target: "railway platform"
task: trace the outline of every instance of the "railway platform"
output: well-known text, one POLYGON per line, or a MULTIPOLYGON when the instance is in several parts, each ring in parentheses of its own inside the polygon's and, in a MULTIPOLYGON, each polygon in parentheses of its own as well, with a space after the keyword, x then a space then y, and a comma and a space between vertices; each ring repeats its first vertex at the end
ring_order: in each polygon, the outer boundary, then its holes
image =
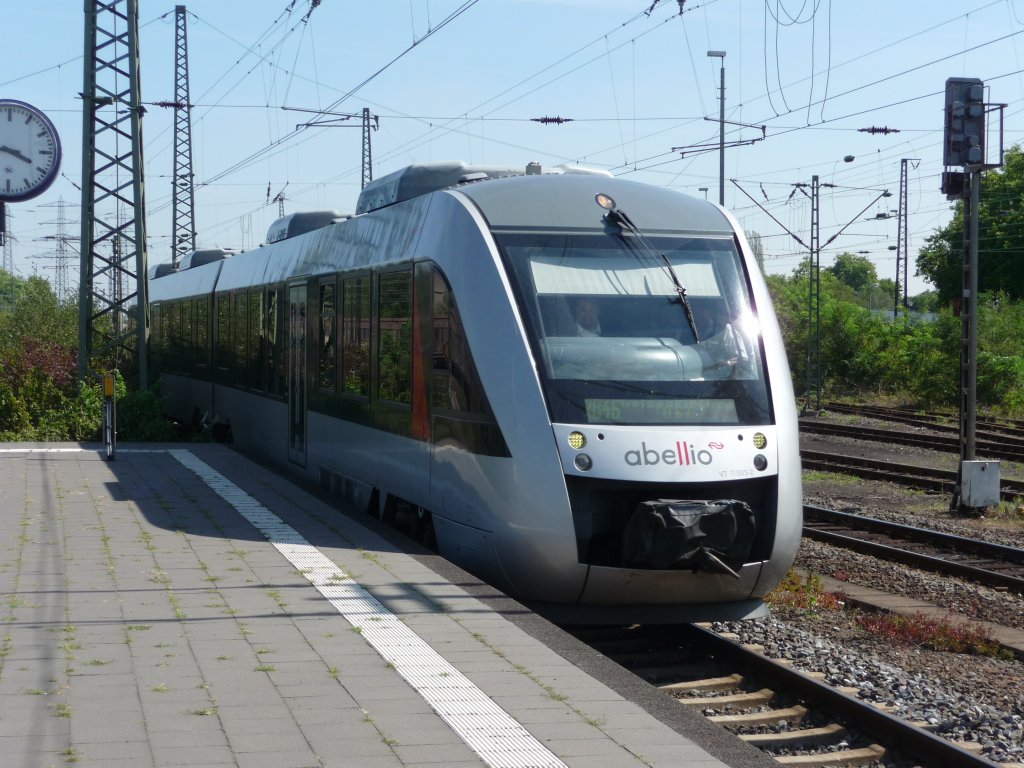
POLYGON ((160 766, 275 768, 458 766, 630 768, 768 766, 774 761, 662 695, 513 601, 364 516, 346 514, 321 496, 221 445, 122 445, 110 461, 95 446, 0 444, 0 751, 4 768, 59 766, 145 768, 160 766))

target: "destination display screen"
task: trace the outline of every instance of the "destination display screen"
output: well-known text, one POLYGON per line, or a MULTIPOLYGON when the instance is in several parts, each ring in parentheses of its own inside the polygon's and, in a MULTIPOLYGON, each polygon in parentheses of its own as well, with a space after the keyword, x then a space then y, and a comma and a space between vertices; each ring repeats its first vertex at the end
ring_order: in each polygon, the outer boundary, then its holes
POLYGON ((605 399, 589 398, 584 401, 589 424, 737 424, 739 420, 734 399, 708 399, 695 398, 665 399, 605 399))

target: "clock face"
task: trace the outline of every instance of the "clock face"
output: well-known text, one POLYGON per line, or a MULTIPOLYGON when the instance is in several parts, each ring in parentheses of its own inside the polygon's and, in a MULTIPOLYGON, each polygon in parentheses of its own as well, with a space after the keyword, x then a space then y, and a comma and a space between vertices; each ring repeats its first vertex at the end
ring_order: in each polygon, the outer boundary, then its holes
POLYGON ((59 138, 53 125, 43 113, 26 103, 12 100, 0 100, 0 200, 10 202, 32 198, 46 190, 54 180, 59 170, 61 155, 59 138))

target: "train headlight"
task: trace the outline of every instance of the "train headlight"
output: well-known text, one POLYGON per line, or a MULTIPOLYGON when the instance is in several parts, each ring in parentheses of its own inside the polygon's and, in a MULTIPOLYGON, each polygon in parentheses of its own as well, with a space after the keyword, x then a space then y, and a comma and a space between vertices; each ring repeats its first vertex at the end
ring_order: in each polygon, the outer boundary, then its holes
POLYGON ((592 467, 593 463, 591 458, 589 455, 581 453, 576 456, 574 460, 574 464, 579 471, 589 471, 592 467))
POLYGON ((573 449, 578 450, 586 446, 586 439, 585 435, 577 431, 573 431, 568 436, 568 443, 573 449))
POLYGON ((763 471, 767 468, 768 462, 765 456, 761 454, 759 454, 754 457, 754 467, 759 471, 763 471))

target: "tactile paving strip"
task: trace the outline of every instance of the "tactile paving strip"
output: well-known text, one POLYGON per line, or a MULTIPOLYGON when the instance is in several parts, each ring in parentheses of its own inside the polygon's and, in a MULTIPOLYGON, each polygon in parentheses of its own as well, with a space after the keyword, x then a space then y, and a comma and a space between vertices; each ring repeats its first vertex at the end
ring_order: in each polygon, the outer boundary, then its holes
POLYGON ((531 734, 355 581, 292 528, 237 486, 187 450, 169 450, 172 456, 195 473, 264 535, 354 627, 358 627, 362 636, 430 705, 484 762, 496 768, 566 768, 565 764, 539 742, 531 734))

